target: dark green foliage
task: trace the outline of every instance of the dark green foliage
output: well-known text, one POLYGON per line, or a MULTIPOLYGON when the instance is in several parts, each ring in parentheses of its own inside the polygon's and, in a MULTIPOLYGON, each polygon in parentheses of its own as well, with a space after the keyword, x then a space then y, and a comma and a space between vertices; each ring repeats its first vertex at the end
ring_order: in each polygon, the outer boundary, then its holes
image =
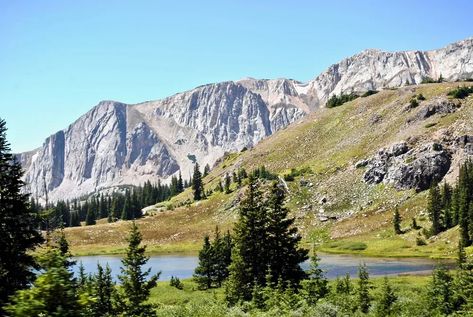
POLYGON ((170 282, 170 286, 173 287, 178 288, 176 289, 182 290, 184 288, 183 284, 178 277, 171 276, 170 282))
POLYGON ((422 246, 427 245, 427 244, 425 240, 422 236, 418 235, 416 238, 416 245, 418 246, 422 246))
POLYGON ((38 261, 43 271, 36 279, 29 289, 19 291, 12 297, 10 306, 5 307, 10 316, 54 316, 75 317, 81 316, 81 306, 76 291, 75 281, 66 264, 69 260, 57 246, 55 247, 48 246, 45 252, 39 256, 38 261))
POLYGON ((105 269, 99 264, 97 264, 97 273, 92 277, 91 282, 91 287, 92 291, 90 295, 95 299, 90 306, 90 316, 94 316, 98 317, 105 316, 115 316, 115 311, 113 299, 116 297, 116 292, 115 285, 112 280, 111 271, 110 267, 107 265, 105 269))
POLYGON ((234 228, 234 241, 235 245, 233 249, 229 280, 226 286, 226 297, 229 304, 234 304, 241 300, 251 300, 253 289, 255 283, 262 286, 266 286, 266 274, 269 267, 271 271, 273 280, 281 279, 285 285, 290 284, 297 287, 305 275, 299 265, 307 258, 307 250, 298 248, 298 243, 301 238, 297 233, 297 228, 293 227, 294 219, 287 217, 288 211, 284 206, 284 191, 275 183, 272 188, 269 197, 265 199, 260 188, 260 183, 251 176, 248 190, 245 197, 241 202, 239 219, 234 228))
POLYGON ((430 77, 425 77, 423 78, 422 79, 421 84, 435 83, 438 82, 430 77))
POLYGON ((160 273, 149 277, 151 268, 143 272, 142 268, 150 258, 145 255, 146 246, 140 246, 142 239, 141 235, 135 223, 133 221, 128 239, 128 247, 126 251, 126 255, 122 260, 122 264, 121 273, 118 277, 121 283, 119 298, 118 311, 126 316, 155 316, 155 313, 151 305, 147 303, 150 293, 151 288, 155 287, 160 273))
POLYGON ((371 297, 369 293, 369 275, 365 264, 359 266, 358 275, 358 287, 357 291, 358 301, 358 306, 361 312, 366 313, 368 313, 369 309, 371 305, 371 297))
POLYGON ((94 208, 92 204, 90 204, 88 209, 85 221, 85 225, 95 225, 96 223, 96 217, 94 208))
MULTIPOLYGON (((39 231, 41 220, 39 215, 37 206, 29 206, 29 196, 21 192, 24 185, 21 179, 22 173, 20 164, 15 160, 10 152, 10 146, 6 139, 6 125, 4 120, 0 119, 0 232, 0 307, 1 307, 7 302, 9 296, 19 289, 23 289, 33 280, 34 276, 32 270, 36 267, 36 263, 31 255, 31 251, 43 241, 42 237, 39 231)), ((0 316, 2 313, 1 308, 0 309, 0 316)))
POLYGON ((263 165, 258 168, 252 171, 251 176, 256 179, 273 180, 279 179, 277 175, 270 172, 266 169, 264 165, 263 165))
POLYGON ((369 90, 367 91, 360 96, 362 97, 367 97, 378 93, 378 91, 374 90, 369 90))
POLYGON ((422 101, 426 100, 426 98, 422 95, 424 94, 419 94, 416 96, 417 100, 422 101))
POLYGON ((199 165, 197 162, 194 166, 194 170, 193 177, 192 185, 194 200, 198 201, 204 198, 204 190, 202 181, 202 177, 201 173, 199 169, 199 165))
POLYGON ((203 246, 199 254, 199 264, 195 270, 194 279, 198 284, 200 289, 208 289, 212 287, 220 287, 225 279, 229 276, 228 268, 231 262, 232 240, 229 231, 225 236, 221 237, 218 226, 215 231, 215 236, 213 242, 211 242, 209 236, 205 236, 203 246))
POLYGON ((207 176, 210 172, 210 168, 209 164, 206 164, 204 168, 204 170, 203 177, 207 176))
POLYGON ((460 268, 466 263, 467 258, 464 246, 462 242, 462 240, 459 240, 458 246, 458 250, 457 263, 460 268))
POLYGON ((413 98, 412 98, 409 103, 409 108, 415 108, 419 106, 419 104, 417 100, 413 98))
POLYGON ((398 298, 390 284, 387 277, 385 277, 380 296, 377 303, 376 310, 377 316, 383 317, 387 316, 391 316, 393 313, 393 307, 394 303, 398 300, 398 298))
POLYGON ((306 174, 311 174, 312 172, 310 168, 308 167, 304 167, 306 168, 298 169, 292 168, 290 172, 290 173, 284 175, 283 177, 285 181, 294 181, 295 177, 302 176, 306 174))
POLYGON ((449 272, 441 265, 434 270, 431 283, 428 289, 428 293, 429 305, 431 309, 447 315, 453 312, 453 279, 449 272))
POLYGON ((448 96, 459 99, 463 99, 467 97, 471 94, 473 93, 473 86, 465 87, 467 86, 464 86, 456 88, 455 89, 449 92, 448 91, 448 96))
POLYGON ((417 230, 421 228, 417 223, 416 219, 414 216, 412 219, 411 227, 413 230, 417 230))
POLYGON ((393 222, 394 232, 397 234, 401 234, 403 233, 401 229, 401 223, 402 219, 399 212, 398 208, 396 208, 393 217, 393 222))
POLYGON ((199 252, 199 263, 195 270, 194 279, 198 284, 200 289, 207 289, 212 287, 212 278, 214 274, 214 255, 213 249, 211 245, 209 236, 208 235, 204 237, 204 243, 202 248, 199 252))
POLYGON ((428 214, 430 219, 432 222, 431 234, 436 235, 442 231, 442 207, 441 203, 442 199, 439 189, 437 185, 432 185, 429 191, 429 199, 427 209, 428 214))
POLYGON ((359 97, 358 95, 353 93, 347 94, 343 94, 342 92, 339 96, 335 95, 334 95, 327 101, 326 106, 327 108, 331 108, 339 106, 345 103, 353 100, 359 97))
POLYGON ((69 227, 74 227, 81 226, 78 212, 74 210, 72 211, 71 211, 69 227))
POLYGON ((310 267, 307 272, 308 278, 309 279, 302 281, 303 293, 307 302, 312 305, 315 305, 319 299, 323 298, 329 293, 328 280, 325 278, 323 270, 319 268, 320 257, 319 259, 315 253, 310 257, 310 267))
POLYGON ((227 174, 229 173, 225 174, 224 183, 224 189, 226 194, 228 194, 232 191, 230 191, 231 179, 229 174, 227 174))
POLYGON ((337 277, 335 285, 335 292, 338 294, 343 294, 347 295, 351 294, 353 290, 353 286, 351 282, 350 275, 347 273, 344 277, 340 279, 341 278, 337 277))

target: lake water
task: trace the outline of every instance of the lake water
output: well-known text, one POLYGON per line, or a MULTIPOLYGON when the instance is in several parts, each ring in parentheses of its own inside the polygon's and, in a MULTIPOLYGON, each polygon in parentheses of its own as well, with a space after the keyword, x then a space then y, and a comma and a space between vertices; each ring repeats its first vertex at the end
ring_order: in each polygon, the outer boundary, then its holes
MULTIPOLYGON (((425 274, 430 272, 439 261, 427 259, 387 258, 371 258, 358 256, 319 254, 321 259, 320 266, 325 272, 326 276, 330 279, 336 278, 338 276, 344 276, 347 272, 354 278, 357 274, 358 267, 360 263, 366 263, 370 276, 377 276, 407 274, 425 274)), ((191 277, 198 262, 197 256, 185 255, 156 255, 151 256, 146 267, 151 269, 152 273, 162 272, 159 280, 164 281, 169 280, 173 275, 182 279, 186 279, 191 277)), ((87 273, 95 273, 97 268, 97 263, 104 265, 109 264, 114 278, 120 273, 121 261, 121 256, 86 256, 76 257, 77 263, 82 262, 87 273)), ((304 269, 308 268, 309 263, 306 262, 301 265, 304 269)), ((78 265, 73 267, 76 274, 78 270, 78 265)))

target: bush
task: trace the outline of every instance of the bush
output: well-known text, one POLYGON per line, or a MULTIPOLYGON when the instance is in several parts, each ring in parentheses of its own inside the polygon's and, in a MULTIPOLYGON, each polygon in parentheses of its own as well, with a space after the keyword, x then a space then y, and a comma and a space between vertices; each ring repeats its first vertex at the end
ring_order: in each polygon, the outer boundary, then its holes
POLYGON ((421 84, 436 83, 438 82, 430 77, 424 77, 421 82, 421 84))
POLYGON ((422 95, 424 94, 418 94, 417 96, 417 100, 422 101, 427 99, 422 95))
POLYGON ((446 95, 459 99, 463 99, 469 96, 469 94, 472 94, 473 92, 473 88, 472 86, 468 87, 462 86, 463 87, 459 87, 447 93, 449 94, 446 95))
POLYGON ((375 90, 370 90, 366 91, 363 95, 362 93, 361 97, 367 97, 375 94, 379 92, 375 90))
POLYGON ((172 287, 174 287, 180 290, 182 290, 184 286, 183 285, 183 284, 178 277, 171 276, 170 283, 169 285, 172 287))
POLYGON ((429 123, 424 126, 425 128, 429 128, 434 126, 437 125, 437 122, 431 122, 433 123, 429 123))
POLYGON ((413 98, 410 100, 409 107, 411 108, 415 108, 419 106, 419 104, 417 100, 413 98))
POLYGON ((417 236, 416 239, 416 245, 419 246, 423 246, 428 244, 426 242, 425 239, 420 236, 417 236))
POLYGON ((339 106, 345 103, 353 100, 359 97, 358 95, 353 93, 349 94, 343 94, 343 93, 338 96, 334 95, 327 101, 326 106, 327 108, 331 108, 339 106))

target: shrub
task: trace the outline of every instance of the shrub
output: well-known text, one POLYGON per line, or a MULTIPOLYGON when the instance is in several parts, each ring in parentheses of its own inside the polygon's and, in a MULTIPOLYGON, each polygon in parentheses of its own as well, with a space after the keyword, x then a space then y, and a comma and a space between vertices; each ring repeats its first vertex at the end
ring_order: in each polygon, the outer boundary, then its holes
POLYGON ((417 100, 413 98, 410 100, 409 107, 411 108, 415 108, 419 106, 419 104, 417 100))
POLYGON ((429 128, 434 126, 438 123, 436 122, 431 122, 433 123, 429 123, 424 126, 425 128, 429 128))
POLYGON ((473 92, 473 88, 472 86, 468 87, 462 86, 463 87, 459 87, 447 93, 449 94, 446 95, 459 99, 463 99, 469 96, 469 94, 472 94, 473 92))
POLYGON ((416 239, 416 245, 419 246, 423 246, 428 244, 426 242, 425 239, 420 236, 417 236, 416 239))
POLYGON ((171 276, 170 283, 169 285, 172 287, 174 287, 180 290, 184 289, 183 288, 183 284, 178 277, 171 276))
POLYGON ((424 94, 418 94, 417 96, 417 100, 424 101, 422 100, 426 100, 426 98, 422 95, 424 94))
POLYGON ((363 95, 362 93, 361 97, 367 97, 375 94, 379 92, 375 90, 370 90, 366 91, 363 95))
POLYGON ((424 77, 421 82, 421 84, 435 83, 438 81, 436 81, 430 77, 424 77))
POLYGON ((339 96, 335 95, 334 95, 327 101, 326 106, 327 108, 331 108, 339 106, 345 103, 353 100, 359 97, 358 95, 354 93, 346 94, 341 93, 339 96))

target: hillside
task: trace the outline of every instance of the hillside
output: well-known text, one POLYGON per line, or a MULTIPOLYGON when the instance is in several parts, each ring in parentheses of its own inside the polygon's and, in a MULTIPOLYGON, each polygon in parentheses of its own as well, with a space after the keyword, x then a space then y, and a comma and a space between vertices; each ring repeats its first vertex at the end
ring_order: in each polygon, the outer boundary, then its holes
MULTIPOLYGON (((436 50, 426 51, 385 52, 378 50, 367 50, 334 64, 313 79, 305 83, 290 79, 245 79, 204 85, 163 99, 135 104, 129 104, 113 101, 103 101, 66 128, 52 135, 37 149, 17 155, 25 170, 26 190, 44 203, 47 194, 50 201, 73 198, 115 188, 121 185, 137 185, 149 180, 166 182, 180 171, 185 178, 189 175, 195 162, 212 165, 225 153, 239 151, 246 147, 252 147, 262 140, 325 105, 330 96, 336 94, 395 88, 419 83, 428 78, 443 78, 449 81, 472 78, 473 74, 473 39, 469 38, 436 50)), ((330 148, 328 154, 338 148, 330 148)))
MULTIPOLYGON (((446 95, 456 87, 470 83, 450 83, 428 84, 383 90, 371 96, 359 98, 335 108, 322 108, 315 111, 301 121, 276 133, 249 150, 228 155, 205 179, 207 189, 215 187, 219 179, 241 167, 249 171, 262 165, 281 176, 293 169, 303 173, 287 183, 289 191, 288 203, 304 236, 305 244, 316 243, 327 252, 360 252, 373 255, 396 256, 452 256, 456 245, 456 228, 430 240, 427 246, 416 246, 417 230, 412 230, 400 236, 393 235, 391 223, 392 212, 397 204, 404 219, 403 227, 408 228, 413 215, 421 226, 428 226, 425 210, 425 182, 443 179, 454 181, 459 163, 472 153, 472 139, 464 136, 473 135, 473 98, 454 99, 446 95), (418 99, 418 107, 411 106, 411 99, 418 99), (420 100, 419 93, 426 99, 420 100)), ((230 227, 237 215, 235 207, 240 192, 233 183, 232 194, 215 193, 206 200, 190 204, 190 190, 148 210, 149 216, 137 221, 152 252, 181 251, 194 251, 199 249, 203 234, 212 232, 216 224, 224 230, 230 227)), ((126 221, 110 224, 104 223, 95 226, 65 229, 74 251, 78 253, 119 252, 123 250, 126 221)))

